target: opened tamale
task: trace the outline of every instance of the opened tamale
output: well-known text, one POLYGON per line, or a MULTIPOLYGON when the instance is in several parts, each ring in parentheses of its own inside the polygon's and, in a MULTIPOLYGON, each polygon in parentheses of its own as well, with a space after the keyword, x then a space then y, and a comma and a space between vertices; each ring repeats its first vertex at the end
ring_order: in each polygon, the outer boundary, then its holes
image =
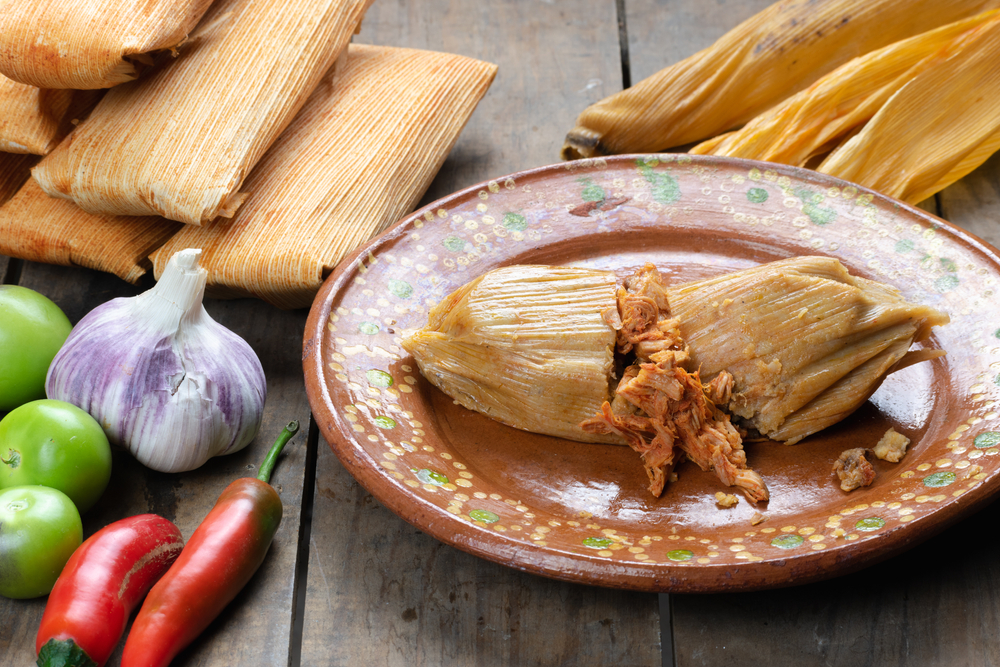
POLYGON ((220 0, 208 11, 175 60, 160 65, 137 81, 112 87, 88 118, 32 171, 34 177, 48 194, 69 199, 88 212, 112 215, 156 215, 196 225, 233 213, 247 195, 240 187, 258 160, 293 118, 346 45, 371 0, 220 0))
POLYGON ((156 216, 98 216, 81 210, 71 202, 46 195, 33 180, 28 179, 28 164, 22 169, 26 181, 17 193, 0 207, 0 253, 32 261, 68 266, 80 266, 112 273, 133 284, 152 267, 147 255, 175 233, 182 225, 156 216))
POLYGON ((283 308, 308 307, 326 275, 346 254, 413 209, 428 186, 495 75, 495 65, 461 56, 408 49, 352 45, 345 61, 332 70, 291 125, 252 172, 245 186, 252 195, 232 219, 219 219, 202 227, 187 227, 152 256, 158 274, 174 252, 191 246, 204 249, 200 264, 208 271, 208 293, 218 297, 255 296, 283 308))
POLYGON ((740 24, 709 47, 587 108, 578 118, 576 127, 568 133, 562 154, 564 159, 630 152, 652 152, 709 138, 737 127, 851 59, 894 42, 999 6, 998 0, 782 0, 740 24))
POLYGON ((854 59, 821 78, 809 87, 756 117, 739 130, 712 139, 692 148, 689 153, 746 158, 803 166, 813 157, 866 123, 892 95, 920 73, 950 55, 970 33, 1000 18, 1000 10, 992 10, 897 42, 854 59))
POLYGON ((149 62, 148 53, 173 48, 181 44, 211 4, 211 0, 146 0, 142 2, 110 2, 106 0, 3 0, 0 4, 0 73, 18 82, 43 88, 76 89, 107 88, 137 78, 137 63, 149 62))
POLYGON ((913 204, 919 203, 969 173, 1000 148, 1000 18, 994 18, 965 36, 942 58, 917 75, 886 102, 862 130, 831 153, 816 170, 852 181, 913 204))
POLYGON ((887 374, 907 364, 939 356, 943 352, 909 347, 929 336, 932 327, 948 322, 947 316, 931 308, 909 303, 894 288, 850 275, 836 259, 801 256, 706 280, 671 286, 648 264, 616 287, 615 273, 562 267, 514 266, 494 270, 460 288, 432 309, 427 327, 406 336, 402 344, 414 357, 424 377, 458 402, 517 428, 588 442, 607 436, 640 452, 654 494, 658 496, 672 467, 684 456, 759 502, 769 496, 762 479, 747 466, 739 427, 791 444, 846 417, 868 398, 887 374), (580 422, 573 422, 582 410, 599 403, 601 407, 580 422), (605 360, 616 349, 617 365, 605 360))

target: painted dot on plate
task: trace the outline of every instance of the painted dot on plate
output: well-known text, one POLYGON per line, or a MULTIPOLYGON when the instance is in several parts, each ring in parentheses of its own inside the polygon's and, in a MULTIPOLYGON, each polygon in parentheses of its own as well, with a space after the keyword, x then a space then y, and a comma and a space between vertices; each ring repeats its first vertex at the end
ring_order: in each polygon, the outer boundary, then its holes
POLYGON ((681 562, 691 560, 694 556, 693 552, 685 549, 671 550, 667 554, 667 558, 672 561, 681 562))
POLYGON ((383 388, 391 386, 393 383, 393 379, 391 375, 384 371, 376 369, 371 369, 366 372, 366 377, 369 383, 374 386, 383 388))
POLYGON ((424 468, 419 470, 414 471, 418 479, 423 483, 429 485, 442 486, 445 484, 449 483, 448 477, 436 471, 424 468))
POLYGON ((594 549, 606 549, 614 544, 614 541, 608 538, 588 537, 583 540, 582 543, 586 547, 594 549))
POLYGON ((770 543, 772 546, 784 549, 792 549, 802 545, 804 543, 804 539, 802 536, 794 534, 785 534, 773 538, 770 543))
POLYGON ((928 487, 941 487, 949 485, 956 481, 956 476, 954 472, 950 471, 942 471, 924 477, 923 484, 928 487))
POLYGON ((476 509, 469 512, 470 517, 477 521, 480 521, 484 523, 491 524, 499 521, 499 516, 491 511, 480 509, 476 509))
POLYGON ((383 429, 392 429, 396 427, 396 422, 391 418, 387 416, 382 415, 376 416, 373 420, 376 426, 383 429))
POLYGON ((854 527, 858 530, 869 532, 881 529, 885 524, 884 518, 876 517, 869 517, 860 520, 855 523, 854 527))
POLYGON ((999 445, 1000 445, 1000 432, 994 431, 981 433, 974 438, 974 446, 978 449, 985 449, 999 445))

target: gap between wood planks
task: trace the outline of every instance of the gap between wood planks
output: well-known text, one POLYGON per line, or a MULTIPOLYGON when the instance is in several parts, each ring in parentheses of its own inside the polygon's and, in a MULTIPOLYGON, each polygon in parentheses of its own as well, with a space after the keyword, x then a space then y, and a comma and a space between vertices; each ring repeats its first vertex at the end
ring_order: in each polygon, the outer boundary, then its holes
POLYGON ((291 631, 289 638, 288 667, 300 667, 304 629, 304 614, 308 582, 309 547, 312 525, 319 437, 318 427, 310 413, 306 450, 299 530, 297 540, 297 551, 293 590, 291 631))

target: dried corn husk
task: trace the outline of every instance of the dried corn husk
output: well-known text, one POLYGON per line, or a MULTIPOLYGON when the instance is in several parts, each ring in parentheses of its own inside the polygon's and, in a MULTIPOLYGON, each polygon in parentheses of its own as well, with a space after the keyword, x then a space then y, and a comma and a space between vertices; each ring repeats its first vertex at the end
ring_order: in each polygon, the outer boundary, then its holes
POLYGON ((57 144, 73 127, 73 121, 83 115, 97 100, 97 94, 89 91, 51 90, 25 85, 0 76, 0 152, 44 155, 51 151, 57 144))
POLYGON ((719 136, 692 148, 689 153, 746 158, 803 166, 814 156, 867 122, 894 93, 925 69, 949 56, 953 47, 972 31, 998 18, 1000 11, 992 10, 895 43, 854 59, 821 78, 809 87, 753 119, 738 131, 719 136))
POLYGON ((973 170, 1000 148, 1000 19, 994 18, 962 39, 945 58, 938 60, 900 89, 858 133, 828 156, 816 170, 852 181, 913 204, 923 201, 973 170))
MULTIPOLYGON (((182 225, 156 216, 96 216, 81 210, 71 202, 47 196, 33 180, 28 179, 17 193, 0 208, 0 253, 27 260, 67 266, 80 266, 112 273, 133 284, 152 267, 147 255, 175 233, 182 225)), ((26 165, 23 172, 26 179, 28 174, 26 165)))
POLYGON ((939 355, 939 351, 909 350, 911 343, 928 338, 932 326, 948 323, 948 316, 931 308, 906 302, 896 289, 851 275, 835 258, 803 257, 775 262, 736 273, 668 288, 667 293, 671 310, 690 349, 692 361, 707 379, 724 370, 734 377, 733 394, 726 407, 768 437, 791 444, 842 419, 861 405, 891 370, 939 355))
POLYGON ((602 404, 610 399, 616 331, 603 320, 602 313, 615 304, 616 278, 611 272, 561 267, 515 266, 497 269, 463 286, 432 309, 427 326, 404 339, 403 346, 414 356, 425 378, 461 404, 516 428, 581 441, 625 444, 621 436, 586 432, 579 425, 600 411, 602 404))
POLYGON ((324 277, 345 255, 408 212, 418 203, 495 74, 496 66, 461 56, 405 49, 351 45, 347 61, 329 74, 294 122, 259 163, 245 185, 253 194, 232 219, 219 219, 204 227, 187 227, 152 256, 158 276, 174 251, 192 246, 204 249, 200 264, 208 271, 208 292, 215 296, 257 296, 285 309, 309 306, 324 277))
POLYGON ((132 80, 137 76, 136 62, 149 64, 147 53, 176 47, 182 42, 211 4, 211 0, 40 0, 0 0, 0 73, 18 82, 43 88, 88 89, 106 88, 132 80))
MULTIPOLYGON (((39 160, 36 156, 29 154, 0 153, 0 207, 18 191, 18 190, 30 177, 30 168, 39 160)), ((0 254, 7 254, 1 250, 0 254)))
POLYGON ((86 211, 107 215, 159 215, 198 226, 221 215, 230 217, 246 196, 239 189, 254 165, 299 110, 349 40, 371 0, 220 0, 207 14, 177 59, 137 81, 112 88, 86 121, 36 167, 32 175, 48 194, 73 200, 86 211))
POLYGON ((636 84, 587 108, 577 120, 577 127, 568 133, 562 153, 564 159, 618 153, 655 151, 709 138, 746 122, 848 60, 891 43, 999 6, 996 0, 782 0, 736 27, 712 46, 636 84))

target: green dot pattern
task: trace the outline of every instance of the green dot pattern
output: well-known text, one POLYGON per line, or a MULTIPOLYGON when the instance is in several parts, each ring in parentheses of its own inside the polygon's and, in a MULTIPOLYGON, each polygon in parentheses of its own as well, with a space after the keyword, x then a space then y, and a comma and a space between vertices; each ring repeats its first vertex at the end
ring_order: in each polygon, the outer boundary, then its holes
POLYGON ((785 534, 773 538, 770 543, 772 546, 784 549, 792 549, 800 546, 804 543, 804 539, 802 536, 793 534, 785 534))
POLYGON ((524 231, 527 227, 527 220, 522 214, 513 212, 508 212, 503 215, 502 222, 503 227, 512 231, 524 231))
POLYGON ((397 424, 395 420, 387 416, 382 415, 376 416, 373 421, 377 427, 384 429, 390 429, 395 428, 397 424))
POLYGON ((369 322, 363 322, 359 324, 358 328, 361 333, 368 335, 373 335, 378 333, 380 329, 379 325, 375 323, 369 322))
POLYGON ((923 483, 925 486, 934 488, 948 486, 956 481, 956 476, 954 472, 948 471, 942 471, 927 476, 923 479, 923 483))
POLYGON ((469 515, 473 520, 482 522, 488 524, 496 523, 500 517, 493 512, 481 509, 476 509, 469 512, 469 515))
POLYGON ((589 548, 596 549, 606 549, 614 544, 613 540, 606 538, 588 537, 583 540, 583 545, 589 548))
POLYGON ((679 562, 687 561, 694 557, 693 552, 683 549, 672 550, 667 553, 667 558, 672 561, 679 562))
POLYGON ((393 385, 393 379, 391 375, 385 371, 374 369, 366 371, 366 377, 369 383, 373 386, 383 388, 387 388, 393 385))
POLYGON ((416 478, 422 483, 437 486, 443 486, 449 482, 448 478, 444 475, 436 471, 425 469, 427 468, 416 471, 416 478))
POLYGON ((870 532, 881 529, 885 526, 885 520, 879 517, 870 517, 859 520, 855 524, 855 529, 866 532, 870 532))
POLYGON ((986 449, 1000 445, 1000 432, 992 431, 981 433, 976 436, 973 442, 974 446, 979 449, 986 449))
POLYGON ((388 282, 388 288, 389 292, 398 298, 403 299, 407 299, 411 297, 413 293, 413 286, 406 282, 396 279, 390 279, 388 282))
POLYGON ((762 188, 752 188, 746 192, 747 201, 758 204, 766 202, 769 196, 768 192, 762 188))

